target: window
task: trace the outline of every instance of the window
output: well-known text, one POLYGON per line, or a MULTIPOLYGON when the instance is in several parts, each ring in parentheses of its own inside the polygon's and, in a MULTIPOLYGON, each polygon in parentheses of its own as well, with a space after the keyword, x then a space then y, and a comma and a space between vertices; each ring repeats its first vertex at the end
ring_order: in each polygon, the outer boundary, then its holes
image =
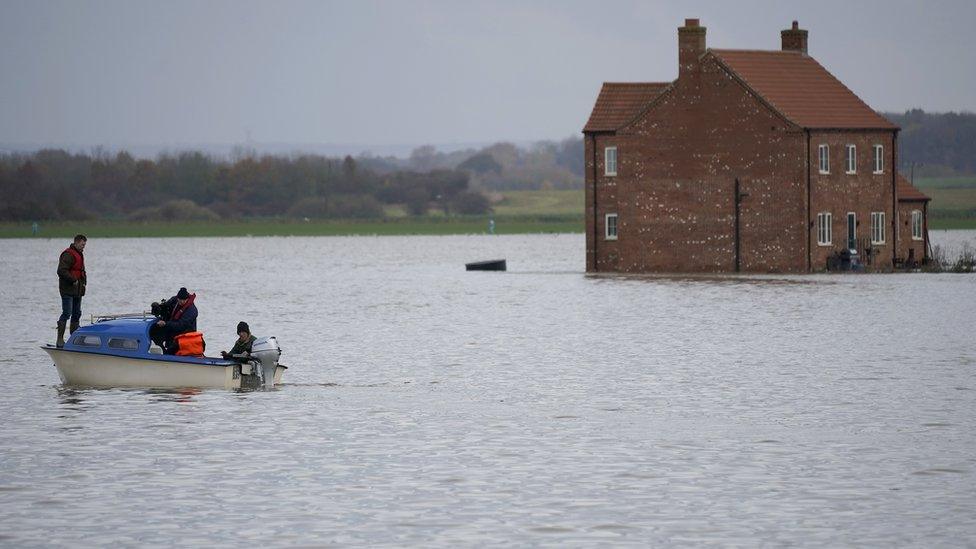
POLYGON ((824 174, 829 174, 830 170, 829 163, 829 146, 825 144, 821 144, 818 149, 819 151, 819 173, 824 174))
POLYGON ((832 221, 832 214, 828 212, 823 212, 818 214, 818 245, 825 246, 830 246, 832 239, 832 229, 831 225, 832 221))
POLYGON ((606 214, 605 219, 605 240, 617 240, 618 231, 617 227, 618 215, 614 213, 612 214, 606 214))
POLYGON ((912 213, 912 240, 923 240, 923 219, 922 212, 918 210, 914 210, 912 213))
POLYGON ((605 175, 610 176, 617 176, 617 147, 605 147, 605 175))
POLYGON ((884 164, 883 157, 883 145, 877 144, 873 146, 874 152, 874 174, 879 174, 883 173, 884 164))
POLYGON ((856 173, 856 146, 852 144, 848 144, 846 147, 846 174, 852 174, 856 173))
POLYGON ((112 349, 133 350, 138 350, 138 340, 130 338, 122 338, 114 337, 109 339, 107 346, 112 349))
POLYGON ((96 336, 88 335, 80 335, 75 337, 74 342, 76 345, 90 347, 97 347, 101 346, 101 342, 100 337, 96 336))
POLYGON ((856 212, 847 212, 847 248, 857 248, 856 233, 857 221, 856 221, 856 212))
POLYGON ((872 212, 871 216, 872 224, 872 244, 885 244, 885 212, 872 212))

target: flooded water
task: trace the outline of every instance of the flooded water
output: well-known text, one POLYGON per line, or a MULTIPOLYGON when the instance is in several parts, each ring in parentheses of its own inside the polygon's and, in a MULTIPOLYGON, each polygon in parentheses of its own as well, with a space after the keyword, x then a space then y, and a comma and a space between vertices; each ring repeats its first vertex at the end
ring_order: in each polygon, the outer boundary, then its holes
MULTIPOLYGON (((39 346, 52 341, 59 305, 54 270, 65 241, 0 239, 0 367, 8 384, 0 397, 0 546, 242 546, 345 545, 449 547, 478 545, 585 546, 971 546, 976 536, 976 275, 932 274, 735 277, 585 277, 582 235, 499 236, 91 240, 86 251, 90 281, 84 314, 140 311, 184 285, 198 294, 199 324, 213 352, 231 347, 237 321, 247 320, 256 336, 276 335, 283 349, 284 385, 273 392, 74 390, 60 387, 56 371, 39 346), (464 272, 464 262, 507 257, 509 273, 464 272)), ((976 240, 971 233, 932 233, 936 242, 976 240)))

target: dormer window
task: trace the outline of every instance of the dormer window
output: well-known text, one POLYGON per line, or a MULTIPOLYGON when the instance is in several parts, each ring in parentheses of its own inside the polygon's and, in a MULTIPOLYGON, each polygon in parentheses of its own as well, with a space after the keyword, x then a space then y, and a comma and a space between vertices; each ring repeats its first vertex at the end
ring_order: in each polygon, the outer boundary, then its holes
POLYGON ((825 144, 821 144, 818 148, 819 156, 819 174, 829 174, 830 170, 829 161, 829 146, 825 144))
POLYGON ((846 147, 846 174, 856 174, 856 146, 852 144, 848 144, 846 147))
POLYGON ((873 148, 874 152, 874 174, 882 174, 884 166, 883 155, 883 146, 879 144, 875 144, 873 148))
POLYGON ((617 176, 617 147, 605 147, 605 176, 617 176))

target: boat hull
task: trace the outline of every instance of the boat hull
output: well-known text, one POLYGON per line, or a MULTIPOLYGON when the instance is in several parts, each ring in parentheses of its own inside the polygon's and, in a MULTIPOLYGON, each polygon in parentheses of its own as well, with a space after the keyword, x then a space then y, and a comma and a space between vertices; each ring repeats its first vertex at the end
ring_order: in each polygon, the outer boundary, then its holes
MULTIPOLYGON (((212 388, 235 389, 241 388, 246 376, 241 375, 240 364, 200 364, 172 361, 143 359, 66 350, 53 347, 43 347, 53 360, 62 383, 70 386, 106 388, 114 387, 165 388, 212 388)), ((275 370, 274 385, 279 385, 285 366, 278 365, 275 370)))
POLYGON ((467 271, 507 271, 507 263, 505 259, 500 260, 492 260, 468 263, 465 264, 467 271))

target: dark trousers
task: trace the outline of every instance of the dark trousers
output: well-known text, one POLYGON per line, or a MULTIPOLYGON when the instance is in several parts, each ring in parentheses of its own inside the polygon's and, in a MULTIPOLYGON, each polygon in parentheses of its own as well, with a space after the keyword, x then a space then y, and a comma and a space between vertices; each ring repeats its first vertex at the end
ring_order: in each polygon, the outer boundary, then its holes
POLYGON ((77 324, 80 322, 82 297, 78 296, 66 296, 62 295, 62 313, 59 319, 59 322, 66 322, 70 318, 72 324, 77 324))
POLYGON ((164 354, 176 354, 178 347, 173 339, 174 335, 170 334, 166 327, 160 327, 154 324, 150 327, 149 334, 151 341, 163 349, 164 354))

